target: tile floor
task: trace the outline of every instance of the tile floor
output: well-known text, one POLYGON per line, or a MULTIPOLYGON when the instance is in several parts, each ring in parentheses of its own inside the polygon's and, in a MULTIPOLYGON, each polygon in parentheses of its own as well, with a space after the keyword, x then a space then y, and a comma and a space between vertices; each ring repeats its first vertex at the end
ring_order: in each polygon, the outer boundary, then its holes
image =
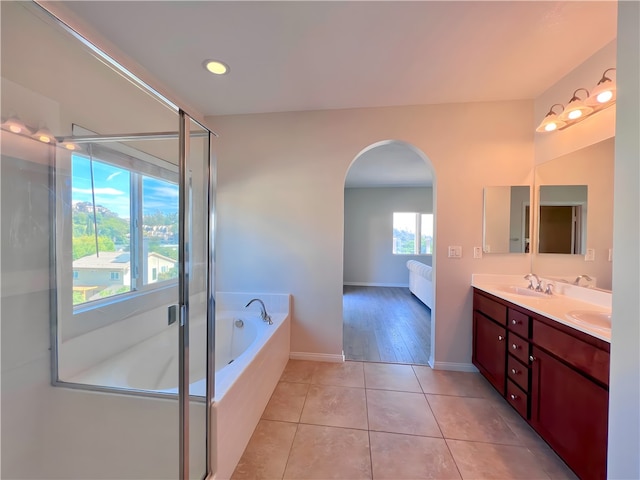
POLYGON ((338 364, 290 360, 233 475, 232 479, 390 479, 573 479, 577 478, 546 444, 488 383, 480 374, 432 370, 429 366, 352 362, 338 364))

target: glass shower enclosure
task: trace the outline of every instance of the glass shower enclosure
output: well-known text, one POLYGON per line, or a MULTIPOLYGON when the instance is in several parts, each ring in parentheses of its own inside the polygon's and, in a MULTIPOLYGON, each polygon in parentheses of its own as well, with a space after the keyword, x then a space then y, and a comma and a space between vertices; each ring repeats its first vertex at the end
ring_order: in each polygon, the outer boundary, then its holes
POLYGON ((215 166, 211 163, 212 132, 153 90, 39 6, 29 2, 1 2, 2 96, 1 220, 2 412, 3 478, 204 478, 210 471, 209 407, 213 397, 213 243, 215 166))

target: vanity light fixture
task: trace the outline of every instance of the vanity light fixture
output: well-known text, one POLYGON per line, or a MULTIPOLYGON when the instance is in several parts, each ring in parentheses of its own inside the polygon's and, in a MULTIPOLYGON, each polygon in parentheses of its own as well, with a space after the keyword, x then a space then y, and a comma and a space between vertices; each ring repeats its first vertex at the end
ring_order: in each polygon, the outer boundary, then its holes
POLYGON ((589 96, 589 92, 584 88, 578 88, 573 94, 569 102, 559 117, 563 121, 568 122, 566 121, 576 120, 582 117, 585 117, 593 112, 593 108, 586 105, 584 100, 586 100, 589 96), (581 91, 587 92, 584 98, 580 98, 577 93, 581 91))
POLYGON ((2 123, 2 128, 10 131, 17 134, 29 134, 31 133, 23 122, 15 115, 10 115, 6 121, 2 123))
POLYGON ((204 68, 211 73, 218 75, 223 75, 229 72, 229 67, 224 63, 217 60, 209 60, 205 60, 203 63, 204 68))
POLYGON ((550 132, 563 127, 567 124, 558 118, 558 114, 553 110, 557 105, 563 110, 563 106, 560 104, 553 104, 550 109, 541 123, 536 130, 538 132, 550 132))
POLYGON ((616 83, 611 78, 607 77, 607 73, 616 70, 615 68, 609 68, 603 73, 602 77, 595 88, 591 90, 591 94, 586 101, 587 105, 597 106, 606 104, 610 102, 615 102, 616 94, 616 83))
POLYGON ((35 138, 40 141, 44 143, 56 143, 56 139, 52 133, 45 127, 41 127, 37 132, 32 135, 35 138))
POLYGON ((615 70, 615 68, 608 68, 603 74, 601 79, 591 92, 584 88, 577 88, 565 108, 562 104, 554 104, 536 129, 536 132, 549 132, 566 128, 605 108, 615 104, 616 92, 616 87, 615 82, 606 74, 615 70), (562 108, 561 113, 554 112, 554 108, 558 106, 562 108))

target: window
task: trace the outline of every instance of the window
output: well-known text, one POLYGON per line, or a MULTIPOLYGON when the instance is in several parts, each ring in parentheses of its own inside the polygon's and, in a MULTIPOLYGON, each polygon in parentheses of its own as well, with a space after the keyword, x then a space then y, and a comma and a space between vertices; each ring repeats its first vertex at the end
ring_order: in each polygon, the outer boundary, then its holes
POLYGON ((154 288, 161 282, 175 281, 178 273, 178 184, 167 178, 178 179, 176 174, 158 167, 146 168, 152 175, 148 175, 143 161, 123 156, 121 160, 116 153, 104 153, 109 161, 76 154, 72 155, 71 195, 73 268, 73 306, 114 296, 154 288), (158 276, 157 269, 162 266, 167 270, 158 276), (77 271, 85 271, 81 276, 77 271))
POLYGON ((393 212, 393 242, 392 253, 402 255, 429 255, 433 254, 433 214, 428 214, 413 212, 393 212))

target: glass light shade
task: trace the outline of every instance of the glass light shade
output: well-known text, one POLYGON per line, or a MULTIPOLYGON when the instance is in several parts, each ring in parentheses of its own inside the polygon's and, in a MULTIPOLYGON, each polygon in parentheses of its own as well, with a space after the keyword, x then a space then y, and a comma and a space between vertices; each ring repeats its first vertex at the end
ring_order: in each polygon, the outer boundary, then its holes
POLYGON ((2 125, 3 128, 17 134, 30 134, 30 132, 25 125, 20 119, 15 116, 10 116, 2 125))
POLYGON ((56 143, 56 139, 53 135, 47 128, 44 127, 40 129, 34 134, 33 133, 33 137, 40 141, 44 143, 56 143))
POLYGON ((581 100, 574 97, 574 98, 567 106, 564 110, 559 117, 564 122, 576 120, 579 118, 584 117, 593 112, 593 108, 588 106, 581 100))
POLYGON ((551 110, 545 117, 541 123, 536 129, 537 132, 550 132, 558 129, 563 127, 567 124, 558 118, 558 116, 551 110))
POLYGON ((605 105, 609 103, 615 102, 616 96, 616 83, 610 80, 605 80, 600 83, 592 90, 591 94, 588 98, 585 103, 591 106, 601 106, 605 105))

